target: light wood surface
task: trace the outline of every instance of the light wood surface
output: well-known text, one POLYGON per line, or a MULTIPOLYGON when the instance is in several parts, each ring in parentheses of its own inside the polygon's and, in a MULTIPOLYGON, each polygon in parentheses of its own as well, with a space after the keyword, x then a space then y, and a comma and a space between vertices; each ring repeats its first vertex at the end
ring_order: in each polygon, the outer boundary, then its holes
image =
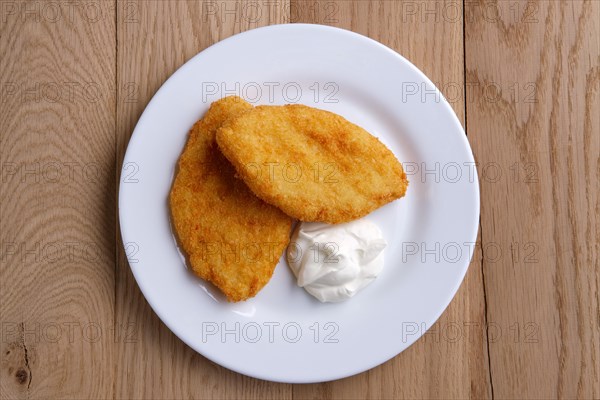
POLYGON ((484 248, 484 270, 488 320, 499 327, 487 331, 494 395, 499 398, 600 398, 599 280, 600 130, 600 3, 596 1, 542 1, 519 5, 499 4, 500 18, 485 15, 474 8, 470 10, 472 22, 466 25, 466 80, 472 83, 467 99, 467 120, 468 134, 479 164, 488 165, 488 173, 481 181, 481 234, 483 243, 494 244, 484 248))
POLYGON ((148 399, 210 398, 339 399, 362 398, 600 398, 600 220, 600 2, 596 1, 390 1, 278 1, 262 4, 259 18, 238 1, 126 1, 81 2, 0 2, 0 258, 0 392, 2 398, 125 398, 148 399), (177 339, 150 309, 133 279, 119 239, 116 206, 122 158, 135 123, 157 89, 182 64, 209 45, 249 28, 287 22, 320 23, 353 30, 386 44, 410 60, 439 86, 463 124, 477 160, 481 189, 481 220, 479 241, 467 275, 454 300, 430 332, 397 357, 363 374, 334 382, 311 385, 278 384, 245 377, 210 362, 177 339))
POLYGON ((112 395, 115 373, 115 348, 111 331, 115 315, 114 289, 115 261, 115 104, 115 19, 110 15, 86 16, 80 8, 60 19, 48 9, 47 19, 33 7, 26 10, 18 3, 1 2, 0 24, 0 80, 2 87, 0 106, 0 165, 2 169, 0 200, 0 240, 1 362, 0 385, 2 398, 100 398, 112 395))

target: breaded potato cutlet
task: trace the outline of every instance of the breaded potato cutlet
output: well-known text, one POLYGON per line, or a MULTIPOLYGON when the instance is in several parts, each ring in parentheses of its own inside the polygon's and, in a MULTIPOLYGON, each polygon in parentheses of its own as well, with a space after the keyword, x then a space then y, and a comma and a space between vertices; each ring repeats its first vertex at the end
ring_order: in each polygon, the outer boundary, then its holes
POLYGON ((215 141, 215 133, 225 120, 253 109, 251 105, 240 98, 231 96, 213 103, 205 116, 194 125, 189 134, 188 140, 179 160, 175 179, 169 196, 172 224, 179 243, 186 255, 191 268, 195 274, 217 286, 225 295, 229 301, 241 301, 254 296, 268 283, 283 251, 288 244, 292 220, 279 209, 262 201, 240 180, 235 177, 235 170, 220 152, 215 141))
POLYGON ((226 122, 217 132, 217 142, 223 154, 234 166, 238 174, 256 195, 268 203, 275 205, 289 215, 302 221, 314 221, 330 223, 341 223, 362 217, 383 205, 405 195, 408 184, 407 178, 402 166, 391 151, 375 137, 362 128, 333 113, 301 105, 260 106, 226 122))

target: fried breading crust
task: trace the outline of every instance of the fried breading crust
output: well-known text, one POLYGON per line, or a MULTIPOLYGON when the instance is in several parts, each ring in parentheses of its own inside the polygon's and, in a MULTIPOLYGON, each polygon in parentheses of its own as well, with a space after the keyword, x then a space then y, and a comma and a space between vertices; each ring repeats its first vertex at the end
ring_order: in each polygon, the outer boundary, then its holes
POLYGON ((281 255, 288 243, 292 219, 276 208, 266 203, 254 195, 243 182, 235 177, 235 170, 220 152, 215 141, 215 132, 227 119, 251 110, 252 106, 240 98, 231 96, 213 103, 205 116, 194 125, 189 134, 188 140, 179 160, 176 174, 169 198, 173 228, 180 246, 187 256, 189 265, 196 275, 216 285, 225 295, 229 301, 241 301, 256 295, 269 281, 281 255))
POLYGON ((316 221, 330 223, 341 223, 362 217, 383 205, 404 196, 409 182, 401 164, 386 146, 365 130, 336 114, 302 105, 260 106, 226 122, 217 132, 217 142, 222 152, 234 166, 238 174, 256 195, 265 201, 278 207, 287 214, 302 221, 316 221))

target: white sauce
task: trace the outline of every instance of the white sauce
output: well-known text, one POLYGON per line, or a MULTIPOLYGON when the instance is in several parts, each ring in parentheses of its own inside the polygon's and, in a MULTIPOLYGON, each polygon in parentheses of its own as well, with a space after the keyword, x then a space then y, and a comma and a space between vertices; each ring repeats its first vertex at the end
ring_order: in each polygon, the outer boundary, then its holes
POLYGON ((321 223, 299 223, 293 235, 287 251, 287 257, 288 263, 297 278, 297 284, 322 302, 338 302, 350 298, 374 280, 381 271, 384 263, 383 250, 387 244, 383 237, 380 229, 373 223, 364 219, 359 219, 348 223, 332 225, 321 223))

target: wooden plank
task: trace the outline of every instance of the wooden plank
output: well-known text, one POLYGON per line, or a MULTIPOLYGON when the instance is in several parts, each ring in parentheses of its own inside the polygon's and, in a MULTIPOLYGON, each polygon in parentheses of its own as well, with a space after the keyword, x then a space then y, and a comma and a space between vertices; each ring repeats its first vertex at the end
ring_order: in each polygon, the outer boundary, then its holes
MULTIPOLYGON (((487 398, 491 396, 486 346, 484 304, 481 264, 481 253, 478 248, 465 279, 456 297, 440 319, 425 336, 400 355, 381 366, 357 376, 329 383, 310 385, 294 386, 294 397, 338 399, 360 398, 487 398)), ((460 120, 464 121, 463 36, 462 4, 455 1, 417 2, 411 1, 325 1, 317 2, 309 1, 291 1, 291 15, 296 21, 327 24, 351 30, 373 38, 394 49, 411 61, 435 82, 451 103, 460 120)))
POLYGON ((489 321, 496 326, 488 331, 493 389, 497 398, 600 398, 599 314, 599 220, 600 88, 600 2, 571 0, 563 1, 468 3, 466 10, 466 59, 467 81, 472 89, 467 94, 467 113, 470 138, 482 168, 482 238, 490 247, 484 249, 484 268, 489 321))
POLYGON ((2 329, 0 379, 2 398, 111 398, 113 394, 113 351, 115 228, 114 137, 115 115, 115 19, 114 4, 95 2, 85 6, 79 3, 10 1, 0 3, 0 136, 1 187, 0 192, 0 304, 2 329))
MULTIPOLYGON (((285 21, 288 10, 285 3, 280 1, 261 10, 260 18, 250 12, 243 3, 235 1, 201 2, 173 1, 127 1, 124 8, 118 7, 118 66, 117 156, 120 163, 129 138, 137 120, 148 102, 163 82, 184 62, 211 44, 247 29, 285 21)), ((261 399, 270 398, 283 399, 292 397, 290 386, 262 381, 243 376, 216 365, 193 351, 170 332, 148 306, 132 276, 124 254, 120 251, 116 276, 116 324, 131 327, 133 335, 128 344, 122 341, 117 344, 116 384, 116 398, 256 398, 261 399)))

